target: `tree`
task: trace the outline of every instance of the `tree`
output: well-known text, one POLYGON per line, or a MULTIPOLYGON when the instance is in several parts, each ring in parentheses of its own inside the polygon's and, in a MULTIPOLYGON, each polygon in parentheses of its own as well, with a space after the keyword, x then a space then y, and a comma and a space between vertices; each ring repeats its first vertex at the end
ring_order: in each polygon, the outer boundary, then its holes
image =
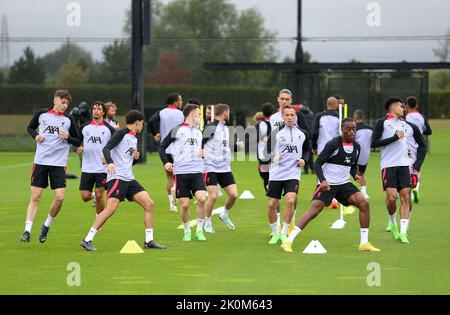
POLYGON ((179 53, 169 52, 164 52, 159 55, 155 68, 152 73, 146 78, 145 83, 148 83, 158 85, 167 85, 188 84, 192 84, 192 73, 188 68, 183 66, 181 61, 181 57, 179 53))
MULTIPOLYGON (((193 83, 200 84, 235 84, 262 85, 267 84, 270 80, 264 72, 227 71, 220 74, 203 69, 203 63, 208 62, 268 62, 275 61, 276 55, 273 44, 265 39, 275 36, 275 34, 264 29, 264 20, 256 9, 245 10, 239 13, 234 5, 225 0, 174 0, 165 5, 158 1, 154 1, 154 5, 152 32, 154 44, 146 47, 144 55, 146 71, 153 72, 160 55, 168 51, 180 53, 182 65, 191 70, 193 83)), ((129 18, 124 30, 129 32, 131 20, 129 18)))
POLYGON ((446 39, 442 41, 438 41, 439 47, 433 49, 433 53, 438 57, 441 62, 446 62, 449 56, 450 50, 450 29, 448 29, 446 35, 447 39, 446 39))
POLYGON ((74 85, 84 84, 88 83, 89 77, 89 69, 85 69, 79 64, 79 60, 74 58, 70 58, 67 63, 61 66, 55 75, 55 82, 59 85, 65 86, 74 85))
POLYGON ((43 61, 47 75, 50 81, 55 81, 55 75, 61 67, 69 62, 69 60, 75 60, 78 65, 85 71, 92 72, 94 64, 91 54, 87 51, 81 47, 74 43, 67 41, 58 49, 52 52, 47 54, 43 57, 43 61))
POLYGON ((9 83, 13 84, 17 83, 34 84, 42 84, 45 80, 45 75, 46 77, 44 66, 41 58, 36 58, 33 51, 30 47, 26 47, 24 51, 24 56, 17 60, 10 69, 9 74, 9 83))
POLYGON ((100 63, 96 66, 96 71, 90 80, 94 83, 111 84, 129 84, 131 81, 131 46, 129 42, 115 41, 112 45, 108 45, 103 48, 102 51, 104 57, 104 61, 100 63))
POLYGON ((446 69, 447 70, 430 70, 430 81, 429 86, 431 90, 438 89, 450 89, 450 70, 446 69))

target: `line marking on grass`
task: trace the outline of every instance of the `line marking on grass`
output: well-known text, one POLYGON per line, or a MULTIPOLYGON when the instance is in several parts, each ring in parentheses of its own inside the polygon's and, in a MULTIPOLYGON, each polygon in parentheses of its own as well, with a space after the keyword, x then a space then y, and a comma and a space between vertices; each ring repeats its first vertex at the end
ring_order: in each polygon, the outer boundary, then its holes
POLYGON ((27 166, 32 167, 32 165, 33 163, 28 162, 26 163, 17 164, 6 166, 4 166, 0 167, 0 170, 2 170, 14 168, 27 166))

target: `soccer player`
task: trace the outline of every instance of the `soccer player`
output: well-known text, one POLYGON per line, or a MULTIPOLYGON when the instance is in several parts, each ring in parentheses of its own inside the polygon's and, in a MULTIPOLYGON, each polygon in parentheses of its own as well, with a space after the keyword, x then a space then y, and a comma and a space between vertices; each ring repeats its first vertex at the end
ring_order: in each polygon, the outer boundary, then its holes
POLYGON ((345 206, 350 205, 356 206, 359 210, 360 230, 360 241, 359 250, 364 251, 380 251, 368 241, 370 218, 370 211, 369 204, 362 193, 350 181, 349 174, 358 182, 364 180, 363 176, 357 175, 357 163, 360 152, 360 145, 355 141, 356 125, 352 118, 345 118, 342 122, 342 135, 334 138, 327 143, 317 158, 314 168, 320 183, 318 184, 313 196, 309 210, 302 216, 287 239, 282 244, 283 251, 292 252, 292 244, 297 235, 305 228, 307 224, 317 216, 322 211, 324 207, 330 204, 333 198, 336 198, 339 202, 345 206))
MULTIPOLYGON (((418 175, 425 158, 426 154, 427 148, 425 141, 419 128, 414 124, 407 121, 407 125, 405 131, 405 136, 408 148, 409 166, 411 177, 410 184, 410 188, 414 189, 418 183, 418 175)), ((408 219, 411 220, 412 200, 410 200, 409 209, 409 215, 408 219)), ((388 224, 386 231, 391 232, 390 224, 388 224)))
POLYGON ((327 100, 327 109, 321 112, 316 114, 315 119, 313 124, 312 137, 312 148, 314 153, 320 154, 328 142, 339 135, 339 116, 338 111, 339 105, 338 100, 334 97, 329 97, 327 100))
MULTIPOLYGON (((265 152, 267 145, 267 140, 271 132, 270 117, 273 113, 275 109, 272 103, 269 102, 262 105, 262 109, 263 119, 254 125, 256 129, 257 143, 257 148, 258 168, 259 174, 263 181, 264 190, 267 193, 268 184, 269 180, 270 158, 266 158, 265 152)), ((278 211, 279 214, 279 208, 278 211)))
POLYGON ((287 238, 289 227, 294 215, 296 204, 301 172, 301 169, 305 164, 306 159, 304 155, 308 150, 308 142, 306 133, 299 128, 296 124, 296 112, 294 108, 289 106, 285 106, 282 110, 284 124, 278 129, 272 132, 268 140, 272 161, 269 173, 268 195, 268 214, 269 222, 272 232, 272 237, 268 244, 274 244, 287 238), (283 193, 285 197, 285 203, 286 207, 281 234, 278 228, 277 215, 277 207, 283 193))
MULTIPOLYGON (((431 135, 432 131, 431 127, 428 122, 428 121, 418 110, 419 105, 417 98, 413 96, 409 96, 407 99, 407 112, 406 121, 415 124, 423 135, 431 135)), ((412 189, 412 193, 411 198, 414 203, 419 203, 419 191, 421 175, 420 171, 417 175, 418 179, 416 187, 412 189)))
POLYGON ((203 231, 203 226, 205 215, 206 187, 203 173, 204 169, 204 165, 202 145, 202 132, 199 130, 201 122, 201 116, 200 107, 195 104, 189 104, 184 107, 183 112, 185 119, 184 123, 171 130, 161 143, 159 150, 160 157, 167 172, 173 172, 175 181, 176 198, 179 198, 181 205, 181 212, 184 229, 183 241, 191 241, 192 237, 189 221, 189 205, 193 195, 197 201, 197 227, 195 235, 196 239, 202 241, 206 240, 203 231), (166 149, 172 144, 173 146, 172 154, 174 163, 170 162, 166 149))
POLYGON ((117 120, 115 120, 115 118, 117 111, 117 105, 111 101, 105 104, 106 108, 106 114, 105 121, 116 130, 120 128, 120 126, 117 120))
POLYGON ((107 199, 107 207, 96 218, 86 237, 79 245, 88 251, 95 251, 97 250, 93 244, 93 240, 97 232, 104 224, 117 210, 120 204, 126 197, 130 202, 135 200, 144 210, 145 240, 144 249, 165 249, 165 246, 159 244, 153 239, 154 211, 154 203, 145 190, 135 179, 132 170, 133 162, 138 160, 140 155, 137 149, 137 141, 136 134, 141 133, 144 123, 144 117, 142 113, 136 110, 130 110, 126 116, 126 128, 117 130, 102 150, 107 163, 107 186, 108 190, 107 199))
POLYGON ((82 164, 82 171, 79 189, 80 191, 82 200, 86 202, 95 198, 95 205, 97 215, 104 210, 105 206, 103 195, 105 190, 107 177, 106 164, 103 154, 103 149, 114 133, 115 129, 103 120, 106 112, 106 108, 104 103, 100 101, 96 101, 91 105, 91 109, 93 120, 82 126, 80 132, 82 141, 82 145, 77 148, 76 152, 83 155, 82 164), (93 195, 91 190, 95 187, 95 192, 93 195))
MULTIPOLYGON (((166 108, 154 114, 149 120, 149 124, 153 126, 151 130, 159 130, 161 131, 153 136, 156 141, 160 141, 166 137, 173 128, 183 123, 184 119, 183 113, 180 109, 182 108, 183 102, 182 96, 176 92, 172 92, 166 98, 167 107, 166 108)), ((176 200, 174 190, 174 176, 172 172, 165 169, 166 175, 166 190, 169 202, 169 207, 170 211, 177 212, 176 200)), ((173 158, 172 154, 173 146, 170 146, 165 150, 170 163, 173 163, 173 158)))
MULTIPOLYGON (((272 132, 277 130, 284 125, 284 119, 282 113, 283 108, 286 106, 291 106, 293 101, 293 97, 292 92, 288 89, 281 89, 278 94, 277 101, 279 105, 279 110, 275 113, 271 115, 269 120, 272 132)), ((305 117, 299 110, 296 114, 295 121, 294 123, 304 131, 308 135, 308 126, 305 117)), ((278 204, 277 209, 277 219, 278 229, 281 229, 280 216, 280 207, 278 204)), ((296 211, 294 207, 294 213, 292 218, 291 229, 292 229, 295 223, 295 219, 296 211)), ((298 200, 295 200, 295 208, 298 200)))
POLYGON ((230 210, 232 209, 238 196, 237 186, 233 175, 231 171, 231 154, 229 138, 230 132, 226 124, 230 116, 230 109, 228 105, 224 104, 217 104, 215 107, 215 117, 214 121, 206 126, 203 132, 203 139, 202 146, 204 151, 204 155, 206 174, 206 185, 208 197, 205 208, 206 213, 204 231, 210 233, 214 233, 211 217, 214 205, 218 197, 218 183, 224 189, 227 195, 223 212, 219 215, 219 219, 227 225, 230 229, 235 229, 235 226, 229 217, 230 210))
POLYGON ((388 112, 386 118, 379 120, 376 124, 372 139, 372 148, 380 147, 381 159, 382 184, 386 194, 386 204, 389 215, 390 225, 389 227, 392 232, 395 239, 399 240, 403 243, 409 243, 407 235, 410 199, 410 181, 411 179, 409 167, 410 163, 408 155, 408 147, 405 135, 408 125, 403 118, 405 108, 401 99, 397 97, 389 97, 384 104, 385 108, 388 112), (400 211, 400 233, 396 221, 397 200, 399 194, 401 202, 400 211))
MULTIPOLYGON (((364 122, 364 112, 361 110, 355 110, 353 117, 356 123, 356 130, 355 141, 361 146, 361 150, 357 164, 358 168, 357 172, 359 176, 364 177, 368 162, 370 155, 372 135, 373 135, 373 129, 364 122)), ((362 181, 361 191, 366 199, 370 199, 367 193, 367 185, 364 178, 364 181, 362 181)))
POLYGON ((25 226, 25 230, 20 238, 21 242, 30 242, 32 225, 37 213, 42 194, 45 188, 47 188, 49 179, 51 188, 54 192, 54 198, 50 207, 50 211, 44 223, 41 227, 41 232, 39 236, 39 240, 42 244, 46 241, 48 232, 51 225, 61 208, 64 199, 66 184, 66 170, 67 160, 71 144, 78 146, 81 144, 79 133, 73 118, 65 114, 65 113, 71 102, 71 96, 67 90, 57 90, 54 95, 52 110, 42 109, 36 112, 29 124, 27 130, 30 135, 37 143, 33 167, 31 177, 31 199, 27 211, 25 226))

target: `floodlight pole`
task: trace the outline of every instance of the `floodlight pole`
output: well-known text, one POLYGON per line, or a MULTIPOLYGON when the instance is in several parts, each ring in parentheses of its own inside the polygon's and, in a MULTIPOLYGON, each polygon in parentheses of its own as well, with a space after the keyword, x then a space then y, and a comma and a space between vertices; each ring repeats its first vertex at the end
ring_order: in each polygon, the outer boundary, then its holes
MULTIPOLYGON (((150 44, 151 6, 151 0, 132 0, 132 108, 139 110, 144 114, 145 107, 144 102, 143 49, 143 44, 150 44)), ((138 137, 138 149, 140 153, 139 163, 146 162, 146 149, 145 140, 147 135, 146 132, 146 128, 144 127, 141 134, 138 137)))

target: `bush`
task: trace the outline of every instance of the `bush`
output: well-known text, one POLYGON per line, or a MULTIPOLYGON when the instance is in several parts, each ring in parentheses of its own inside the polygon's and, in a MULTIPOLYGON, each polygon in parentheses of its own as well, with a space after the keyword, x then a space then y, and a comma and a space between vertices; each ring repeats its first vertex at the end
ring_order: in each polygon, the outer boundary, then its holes
POLYGON ((445 90, 435 90, 430 92, 428 101, 429 105, 428 112, 429 118, 450 118, 450 89, 445 90))

